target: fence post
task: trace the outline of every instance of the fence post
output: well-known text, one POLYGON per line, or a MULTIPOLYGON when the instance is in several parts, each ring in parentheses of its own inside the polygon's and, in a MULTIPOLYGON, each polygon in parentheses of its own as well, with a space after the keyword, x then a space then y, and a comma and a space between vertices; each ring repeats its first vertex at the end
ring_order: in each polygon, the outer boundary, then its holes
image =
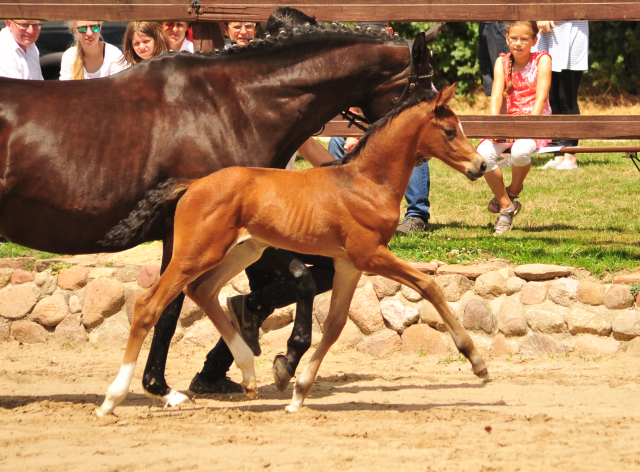
POLYGON ((224 40, 224 36, 222 32, 222 24, 218 22, 200 21, 195 21, 192 26, 194 47, 194 51, 208 52, 214 49, 223 49, 225 44, 224 40))

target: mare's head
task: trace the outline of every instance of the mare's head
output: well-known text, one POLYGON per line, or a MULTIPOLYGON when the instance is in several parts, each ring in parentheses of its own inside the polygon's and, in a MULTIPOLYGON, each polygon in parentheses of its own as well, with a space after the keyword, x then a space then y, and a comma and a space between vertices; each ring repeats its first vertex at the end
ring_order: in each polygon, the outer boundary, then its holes
POLYGON ((434 41, 445 24, 438 23, 426 32, 421 33, 414 39, 410 54, 406 54, 406 46, 401 45, 403 58, 406 62, 405 70, 373 90, 360 101, 352 105, 361 108, 365 116, 372 122, 384 117, 390 110, 410 101, 414 102, 432 95, 434 90, 432 85, 433 71, 430 59, 437 57, 437 53, 431 51, 428 45, 434 41))
POLYGON ((473 181, 481 177, 486 169, 486 163, 466 137, 460 125, 459 119, 447 104, 454 95, 457 84, 446 86, 438 93, 424 106, 427 116, 420 131, 418 149, 419 149, 417 165, 426 160, 435 157, 441 160, 473 181))

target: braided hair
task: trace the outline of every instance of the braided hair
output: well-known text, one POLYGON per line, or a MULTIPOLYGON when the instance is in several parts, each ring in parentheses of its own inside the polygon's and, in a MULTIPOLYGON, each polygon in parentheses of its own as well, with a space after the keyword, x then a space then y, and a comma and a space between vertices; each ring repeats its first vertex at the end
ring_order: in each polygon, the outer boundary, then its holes
MULTIPOLYGON (((510 21, 505 23, 505 29, 508 36, 510 29, 514 26, 525 26, 529 28, 534 38, 538 35, 539 29, 535 21, 510 21)), ((512 77, 513 68, 514 60, 513 54, 510 54, 509 67, 508 69, 507 82, 503 95, 506 98, 513 92, 514 88, 512 77)))

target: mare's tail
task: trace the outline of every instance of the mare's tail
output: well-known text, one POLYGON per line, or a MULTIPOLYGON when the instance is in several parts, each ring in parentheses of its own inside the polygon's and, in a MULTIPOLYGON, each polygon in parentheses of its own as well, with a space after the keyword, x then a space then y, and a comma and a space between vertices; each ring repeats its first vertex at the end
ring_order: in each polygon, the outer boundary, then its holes
POLYGON ((126 218, 122 220, 107 233, 102 241, 97 242, 104 246, 124 246, 138 242, 142 242, 142 238, 148 233, 153 223, 168 203, 177 202, 195 180, 173 179, 169 179, 146 193, 145 197, 141 200, 126 218))

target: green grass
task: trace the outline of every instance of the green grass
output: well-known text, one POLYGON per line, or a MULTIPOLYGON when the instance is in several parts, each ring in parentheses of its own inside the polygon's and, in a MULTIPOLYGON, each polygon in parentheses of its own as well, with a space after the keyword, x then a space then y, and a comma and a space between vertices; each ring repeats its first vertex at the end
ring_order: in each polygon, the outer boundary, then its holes
MULTIPOLYGON (((629 159, 621 158, 622 153, 578 154, 579 169, 572 171, 541 170, 536 168, 547 162, 549 155, 533 157, 533 168, 527 178, 520 199, 524 209, 515 219, 514 231, 498 237, 492 235, 496 216, 488 212, 486 207, 492 195, 485 181, 470 182, 463 176, 435 159, 431 161, 431 232, 392 239, 390 247, 400 257, 417 261, 428 261, 435 259, 450 263, 470 263, 494 257, 507 259, 515 264, 538 263, 556 264, 586 269, 595 275, 605 279, 617 271, 634 269, 640 265, 640 173, 629 159)), ((580 145, 638 145, 638 142, 606 142, 584 141, 580 145)), ((510 169, 503 169, 506 183, 510 182, 510 169)))
POLYGON ((51 253, 46 252, 42 252, 31 249, 9 242, 0 244, 0 258, 28 257, 33 257, 37 259, 43 259, 59 257, 59 255, 51 253))

